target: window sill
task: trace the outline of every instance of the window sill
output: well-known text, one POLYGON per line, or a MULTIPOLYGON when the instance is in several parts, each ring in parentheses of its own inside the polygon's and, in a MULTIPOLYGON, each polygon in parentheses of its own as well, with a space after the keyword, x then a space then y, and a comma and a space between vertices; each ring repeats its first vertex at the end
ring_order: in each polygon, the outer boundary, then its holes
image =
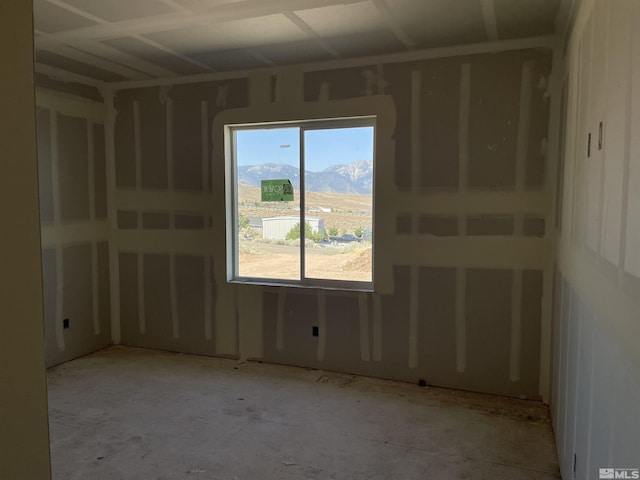
POLYGON ((245 285, 260 286, 270 288, 297 288, 307 290, 314 290, 365 293, 374 293, 374 283, 364 282, 323 281, 317 283, 304 283, 291 280, 257 279, 249 279, 239 278, 228 280, 227 283, 238 285, 245 285))

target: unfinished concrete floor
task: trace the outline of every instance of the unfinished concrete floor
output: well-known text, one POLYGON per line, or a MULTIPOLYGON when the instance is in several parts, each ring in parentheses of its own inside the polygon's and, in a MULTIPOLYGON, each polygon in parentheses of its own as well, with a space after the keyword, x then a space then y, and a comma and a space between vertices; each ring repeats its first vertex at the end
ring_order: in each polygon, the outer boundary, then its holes
POLYGON ((538 403, 333 373, 298 368, 186 355, 123 347, 113 347, 53 368, 48 371, 52 468, 54 480, 94 479, 239 480, 300 479, 542 479, 559 478, 554 442, 546 408, 538 403))

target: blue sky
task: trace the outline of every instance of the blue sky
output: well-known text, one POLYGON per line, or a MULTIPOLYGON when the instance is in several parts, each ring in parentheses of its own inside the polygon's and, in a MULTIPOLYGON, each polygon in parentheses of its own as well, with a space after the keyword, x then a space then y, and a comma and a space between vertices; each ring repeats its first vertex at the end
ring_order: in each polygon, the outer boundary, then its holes
MULTIPOLYGON (((373 157, 373 127, 353 127, 352 128, 313 130, 307 131, 305 136, 306 152, 306 170, 315 172, 323 170, 329 166, 337 164, 346 164, 359 160, 371 161, 373 157)), ((237 132, 237 160, 239 166, 254 165, 269 163, 283 163, 299 167, 299 132, 297 128, 281 128, 283 129, 241 130, 237 132)))

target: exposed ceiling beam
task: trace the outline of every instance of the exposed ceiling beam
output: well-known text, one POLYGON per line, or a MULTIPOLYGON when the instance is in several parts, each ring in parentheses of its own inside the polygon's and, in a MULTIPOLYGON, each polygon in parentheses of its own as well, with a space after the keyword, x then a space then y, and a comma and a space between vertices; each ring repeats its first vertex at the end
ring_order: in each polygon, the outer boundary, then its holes
POLYGON ((499 39, 498 32, 497 23, 494 0, 480 0, 481 8, 487 36, 488 40, 495 41, 499 39))
POLYGON ((163 51, 168 54, 181 59, 186 62, 199 67, 207 71, 212 71, 211 67, 172 50, 135 32, 132 33, 122 32, 117 23, 113 23, 91 14, 83 10, 68 4, 61 0, 45 0, 50 3, 82 17, 93 21, 111 30, 114 38, 125 36, 129 36, 157 49, 163 51))
MULTIPOLYGON (((119 37, 123 35, 132 36, 189 27, 194 21, 205 22, 210 25, 280 14, 283 11, 299 11, 337 5, 345 5, 365 2, 370 0, 246 0, 242 2, 222 4, 207 10, 207 13, 198 12, 196 17, 179 12, 140 18, 111 23, 103 21, 98 25, 70 30, 53 34, 60 39, 66 38, 105 39, 119 37), (117 32, 112 27, 118 27, 117 32)), ((46 0, 52 2, 58 2, 61 0, 46 0)))
POLYGON ((76 73, 61 69, 48 65, 36 62, 34 66, 35 72, 42 74, 53 79, 68 82, 78 83, 95 87, 99 89, 103 88, 105 86, 105 82, 100 81, 93 78, 87 77, 76 73))
POLYGON ((377 9, 382 17, 399 41, 403 43, 407 49, 412 50, 416 45, 397 21, 394 16, 385 0, 371 0, 373 4, 377 9))
POLYGON ((111 72, 132 80, 142 80, 150 78, 152 76, 135 69, 75 48, 49 38, 48 34, 35 30, 36 36, 34 44, 36 51, 43 50, 77 61, 111 72))
POLYGON ((332 47, 319 35, 303 20, 299 16, 294 13, 290 11, 283 11, 283 15, 294 24, 303 32, 309 37, 315 40, 321 48, 331 55, 335 58, 340 58, 340 54, 332 47))

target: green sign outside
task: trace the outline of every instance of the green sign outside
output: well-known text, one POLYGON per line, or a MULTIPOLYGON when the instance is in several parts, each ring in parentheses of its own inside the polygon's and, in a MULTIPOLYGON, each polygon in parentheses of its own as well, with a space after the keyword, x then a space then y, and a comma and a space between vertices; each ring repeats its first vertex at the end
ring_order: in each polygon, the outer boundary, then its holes
POLYGON ((276 179, 272 180, 261 180, 261 201, 266 202, 271 202, 294 201, 294 191, 290 180, 286 179, 276 179))

